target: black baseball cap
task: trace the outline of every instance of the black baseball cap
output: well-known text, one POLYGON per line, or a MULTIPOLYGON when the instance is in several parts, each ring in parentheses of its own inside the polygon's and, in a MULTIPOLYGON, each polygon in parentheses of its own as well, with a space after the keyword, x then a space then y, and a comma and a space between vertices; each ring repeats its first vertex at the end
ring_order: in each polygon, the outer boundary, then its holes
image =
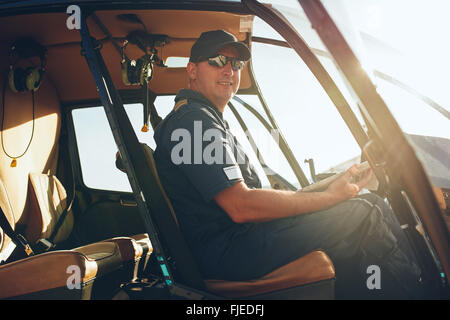
POLYGON ((216 30, 212 31, 203 32, 193 45, 191 49, 190 62, 198 62, 212 57, 216 55, 223 47, 227 46, 231 46, 237 49, 238 55, 238 59, 244 61, 248 61, 251 56, 250 51, 246 45, 242 42, 238 42, 236 37, 230 33, 223 30, 216 30))

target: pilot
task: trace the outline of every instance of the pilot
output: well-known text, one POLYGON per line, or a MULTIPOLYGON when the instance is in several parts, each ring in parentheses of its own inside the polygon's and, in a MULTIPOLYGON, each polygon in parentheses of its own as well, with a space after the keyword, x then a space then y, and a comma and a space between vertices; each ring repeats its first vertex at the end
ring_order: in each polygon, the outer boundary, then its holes
POLYGON ((400 226, 390 207, 379 197, 372 194, 357 196, 371 178, 371 169, 358 183, 352 183, 350 179, 358 170, 358 164, 354 165, 323 192, 310 192, 263 189, 257 174, 241 146, 231 132, 223 115, 227 104, 239 88, 241 71, 251 56, 248 47, 224 30, 203 32, 192 47, 187 70, 189 89, 181 89, 176 96, 174 108, 156 129, 154 135, 157 146, 154 156, 162 183, 172 203, 180 223, 180 227, 205 279, 238 280, 256 279, 316 249, 323 249, 330 257, 336 268, 336 297, 341 299, 364 298, 402 299, 421 298, 421 289, 418 283, 421 272, 400 226), (368 288, 368 268, 375 265, 380 268, 381 288, 368 288))

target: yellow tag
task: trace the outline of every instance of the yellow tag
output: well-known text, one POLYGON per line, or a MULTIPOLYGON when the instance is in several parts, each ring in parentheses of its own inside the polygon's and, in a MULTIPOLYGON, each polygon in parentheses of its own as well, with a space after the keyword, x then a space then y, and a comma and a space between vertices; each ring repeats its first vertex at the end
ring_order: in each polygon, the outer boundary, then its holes
POLYGON ((144 124, 144 125, 141 130, 143 132, 148 132, 149 128, 147 124, 144 124))
POLYGON ((17 160, 14 158, 11 163, 10 166, 11 167, 16 167, 17 165, 17 160))
POLYGON ((27 255, 29 256, 33 254, 33 252, 30 246, 28 244, 24 247, 26 248, 24 249, 27 255))

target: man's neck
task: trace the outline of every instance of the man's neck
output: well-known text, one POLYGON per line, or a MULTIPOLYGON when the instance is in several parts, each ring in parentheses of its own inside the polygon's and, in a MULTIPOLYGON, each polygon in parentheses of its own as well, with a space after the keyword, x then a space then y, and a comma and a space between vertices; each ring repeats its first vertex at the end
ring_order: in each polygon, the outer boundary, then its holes
POLYGON ((228 102, 228 101, 223 104, 221 103, 215 103, 210 99, 207 97, 201 92, 192 88, 189 88, 189 90, 191 90, 199 94, 207 101, 213 106, 220 112, 223 114, 226 106, 228 102))

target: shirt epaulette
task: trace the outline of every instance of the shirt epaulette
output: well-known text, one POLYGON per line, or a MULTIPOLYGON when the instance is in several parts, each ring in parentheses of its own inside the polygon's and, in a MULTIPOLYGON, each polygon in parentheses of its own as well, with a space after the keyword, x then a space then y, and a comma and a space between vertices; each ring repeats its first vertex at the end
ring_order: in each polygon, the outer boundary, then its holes
POLYGON ((179 101, 175 104, 174 109, 174 111, 176 111, 182 106, 188 103, 188 100, 187 99, 183 99, 179 101))

